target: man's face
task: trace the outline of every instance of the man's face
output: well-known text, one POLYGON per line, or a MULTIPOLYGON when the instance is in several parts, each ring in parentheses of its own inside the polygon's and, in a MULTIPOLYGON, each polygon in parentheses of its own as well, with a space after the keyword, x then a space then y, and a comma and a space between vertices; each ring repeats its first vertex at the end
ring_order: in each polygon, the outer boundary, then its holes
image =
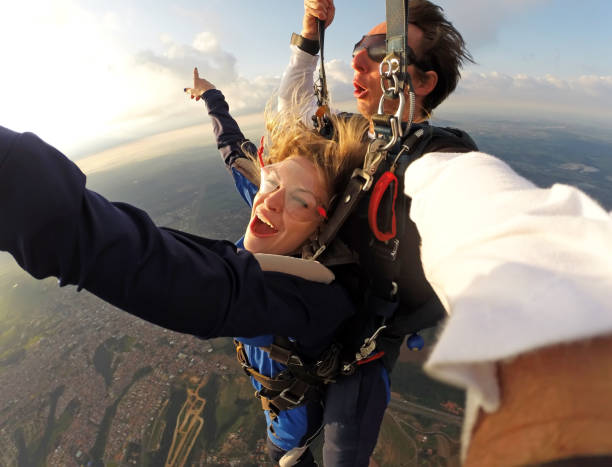
MULTIPOLYGON (((362 49, 353 57, 352 64, 354 71, 354 95, 357 100, 357 106, 359 111, 364 117, 369 118, 378 112, 378 106, 382 95, 382 91, 380 81, 379 63, 372 60, 368 55, 367 50, 362 49)), ((423 31, 416 26, 412 25, 408 28, 408 44, 417 55, 423 36, 423 31)), ((394 113, 398 104, 398 100, 392 100, 386 99, 384 109, 386 113, 394 113)), ((367 35, 380 34, 386 34, 386 23, 381 23, 373 28, 367 35)), ((409 66, 408 71, 413 79, 412 66, 409 66)))

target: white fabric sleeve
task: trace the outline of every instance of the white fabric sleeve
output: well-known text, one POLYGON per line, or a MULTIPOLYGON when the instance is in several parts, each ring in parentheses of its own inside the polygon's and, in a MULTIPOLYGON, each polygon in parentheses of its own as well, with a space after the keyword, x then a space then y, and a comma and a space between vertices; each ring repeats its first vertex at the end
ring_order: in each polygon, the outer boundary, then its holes
POLYGON ((313 56, 308 53, 301 50, 295 45, 291 45, 291 55, 289 63, 282 76, 278 96, 278 111, 284 111, 290 108, 294 105, 300 105, 299 113, 302 117, 302 121, 309 126, 313 125, 312 117, 315 113, 317 108, 316 99, 314 93, 314 74, 318 59, 318 55, 313 56))
POLYGON ((425 275, 449 312, 449 317, 431 355, 425 365, 425 370, 435 378, 465 388, 467 392, 466 413, 462 438, 462 452, 466 454, 473 425, 480 407, 489 412, 497 410, 500 398, 496 374, 496 362, 547 346, 586 339, 612 333, 612 215, 575 187, 557 184, 547 189, 539 188, 517 174, 505 163, 489 155, 475 152, 464 154, 429 153, 409 166, 405 174, 405 194, 412 198, 410 216, 416 224, 422 240, 421 255, 425 275))

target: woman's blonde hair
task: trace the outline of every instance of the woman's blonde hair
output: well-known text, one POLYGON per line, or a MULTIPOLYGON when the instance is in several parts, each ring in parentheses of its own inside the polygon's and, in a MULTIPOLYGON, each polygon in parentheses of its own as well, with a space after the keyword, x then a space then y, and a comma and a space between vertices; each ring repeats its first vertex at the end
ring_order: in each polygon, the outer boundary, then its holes
MULTIPOLYGON (((267 130, 266 153, 263 157, 265 165, 276 163, 292 157, 301 156, 311 161, 324 177, 331 197, 344 189, 354 169, 363 165, 363 161, 367 148, 367 133, 369 126, 368 121, 360 115, 344 116, 333 115, 329 117, 332 130, 331 138, 324 137, 317 131, 308 127, 303 123, 300 115, 290 112, 272 112, 266 110, 266 126, 267 130)), ((252 162, 259 164, 256 160, 252 162)))

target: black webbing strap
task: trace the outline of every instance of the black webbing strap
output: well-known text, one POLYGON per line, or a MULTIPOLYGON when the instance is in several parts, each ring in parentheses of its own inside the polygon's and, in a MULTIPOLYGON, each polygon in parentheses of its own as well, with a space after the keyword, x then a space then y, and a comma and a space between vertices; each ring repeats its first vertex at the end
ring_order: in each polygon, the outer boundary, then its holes
POLYGON ((262 388, 254 394, 261 400, 263 410, 269 410, 273 419, 277 416, 280 411, 287 410, 303 404, 319 394, 318 388, 322 384, 322 380, 311 375, 299 356, 292 350, 292 346, 289 340, 285 338, 275 337, 275 344, 263 349, 269 351, 271 358, 287 365, 288 370, 280 373, 274 377, 269 377, 258 372, 253 368, 248 360, 243 343, 235 339, 234 340, 238 360, 246 374, 260 383, 262 388), (290 343, 286 347, 280 343, 290 343))
POLYGON ((297 407, 314 398, 319 394, 315 387, 301 380, 294 379, 291 386, 282 391, 278 394, 272 395, 267 395, 264 388, 255 395, 261 400, 262 408, 271 412, 271 417, 275 418, 280 411, 287 410, 297 407))
MULTIPOLYGON (((386 36, 387 44, 387 56, 395 55, 399 57, 400 61, 400 74, 399 72, 400 87, 399 91, 403 92, 405 80, 406 68, 409 64, 409 57, 407 39, 407 31, 409 16, 409 0, 386 0, 386 12, 387 32, 386 36)), ((388 97, 397 97, 398 91, 395 96, 388 97)))
POLYGON ((327 224, 321 229, 313 249, 313 259, 319 256, 333 240, 346 220, 356 207, 364 192, 363 188, 368 181, 356 173, 350 180, 341 197, 337 202, 338 203, 334 211, 327 224))
POLYGON ((273 344, 263 348, 269 355, 271 359, 286 366, 288 374, 293 378, 300 380, 312 386, 319 386, 330 381, 329 375, 326 374, 324 366, 331 363, 327 359, 334 357, 326 352, 319 357, 316 364, 306 363, 300 356, 294 343, 284 336, 275 336, 273 344))
POLYGON ((326 77, 324 65, 324 45, 325 27, 325 23, 322 19, 317 19, 318 31, 319 42, 320 48, 320 59, 319 78, 320 82, 319 87, 319 94, 317 95, 318 103, 319 107, 326 106, 328 105, 328 93, 326 77))
POLYGON ((315 127, 321 135, 328 139, 332 137, 333 129, 329 116, 329 98, 324 63, 324 45, 325 23, 322 19, 317 19, 318 34, 320 49, 320 56, 319 77, 314 86, 314 89, 318 107, 315 113, 312 117, 315 127))
POLYGON ((347 186, 338 200, 333 212, 329 219, 320 230, 318 235, 307 248, 303 253, 303 256, 310 259, 315 259, 323 253, 335 238, 342 226, 356 207, 362 196, 371 188, 373 177, 380 162, 384 157, 387 151, 382 151, 381 149, 385 142, 378 139, 371 142, 365 157, 363 169, 356 169, 351 177, 347 186))

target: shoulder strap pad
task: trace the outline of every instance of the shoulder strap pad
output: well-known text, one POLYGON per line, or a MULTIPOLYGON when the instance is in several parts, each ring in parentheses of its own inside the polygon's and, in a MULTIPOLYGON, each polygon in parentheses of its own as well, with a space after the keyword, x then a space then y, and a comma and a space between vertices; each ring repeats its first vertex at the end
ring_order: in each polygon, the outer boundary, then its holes
POLYGON ((317 261, 301 259, 287 256, 261 253, 255 253, 255 257, 264 271, 279 272, 296 276, 308 280, 328 284, 332 282, 335 278, 334 273, 329 269, 317 261))

